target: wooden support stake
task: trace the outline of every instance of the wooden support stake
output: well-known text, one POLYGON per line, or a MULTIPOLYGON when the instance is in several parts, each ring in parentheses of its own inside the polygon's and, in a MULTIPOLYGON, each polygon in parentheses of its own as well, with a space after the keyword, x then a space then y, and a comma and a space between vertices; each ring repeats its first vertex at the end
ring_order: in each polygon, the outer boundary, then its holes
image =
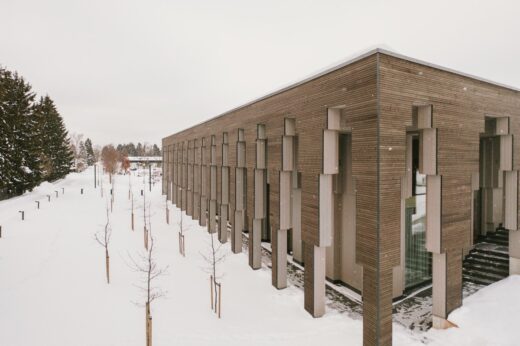
POLYGON ((210 305, 212 310, 214 310, 213 301, 213 277, 214 276, 210 275, 210 293, 211 301, 210 305))
POLYGON ((148 345, 146 346, 152 346, 152 317, 153 316, 149 315, 148 330, 148 345))
POLYGON ((147 251, 148 249, 148 232, 145 226, 144 229, 144 246, 147 251))
POLYGON ((166 222, 169 226, 169 210, 170 209, 166 208, 166 222))
POLYGON ((131 228, 133 232, 134 230, 134 215, 132 211, 131 216, 131 228))
POLYGON ((216 284, 218 285, 218 317, 220 320, 221 316, 221 302, 222 292, 221 283, 216 284))
POLYGON ((24 218, 24 211, 19 211, 20 214, 21 212, 21 219, 23 222, 24 218))
POLYGON ((81 188, 81 194, 83 194, 83 190, 85 189, 81 188))
POLYGON ((37 202, 37 209, 40 209, 40 202, 39 201, 35 201, 36 204, 37 202))
POLYGON ((146 340, 146 346, 151 346, 151 330, 152 332, 151 324, 152 320, 150 310, 150 304, 147 302, 145 306, 145 320, 146 340))
POLYGON ((2 236, 2 227, 0 224, 0 239, 2 236))
POLYGON ((110 272, 109 257, 110 256, 106 255, 106 272, 107 282, 109 285, 110 281, 110 272))

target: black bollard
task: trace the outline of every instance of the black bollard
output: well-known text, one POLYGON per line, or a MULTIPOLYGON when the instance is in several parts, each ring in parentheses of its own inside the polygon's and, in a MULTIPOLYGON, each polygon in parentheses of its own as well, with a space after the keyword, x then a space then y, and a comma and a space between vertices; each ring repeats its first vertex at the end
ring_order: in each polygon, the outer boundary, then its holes
POLYGON ((24 211, 18 211, 21 213, 22 221, 24 220, 24 211))
POLYGON ((81 188, 81 194, 83 194, 83 188, 81 188))
POLYGON ((39 201, 35 201, 36 204, 37 202, 37 209, 40 209, 40 202, 39 201))
POLYGON ((143 196, 143 190, 141 188, 141 196, 143 196))
POLYGON ((48 201, 49 203, 50 201, 51 196, 49 195, 47 195, 48 201))

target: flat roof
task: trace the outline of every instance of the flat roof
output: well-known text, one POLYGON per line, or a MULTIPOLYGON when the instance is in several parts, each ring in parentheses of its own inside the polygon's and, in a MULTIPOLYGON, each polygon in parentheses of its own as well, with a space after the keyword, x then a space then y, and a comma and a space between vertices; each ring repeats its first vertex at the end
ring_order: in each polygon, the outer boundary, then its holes
POLYGON ((301 85, 330 73, 377 53, 381 53, 390 56, 404 60, 440 70, 476 80, 493 85, 508 89, 513 91, 520 92, 519 88, 496 82, 490 80, 466 73, 455 70, 400 54, 387 49, 379 48, 374 48, 354 55, 347 58, 343 61, 330 67, 325 68, 297 82, 288 85, 238 106, 218 115, 186 128, 171 135, 166 136, 163 139, 173 136, 177 134, 206 123, 253 104, 301 85))

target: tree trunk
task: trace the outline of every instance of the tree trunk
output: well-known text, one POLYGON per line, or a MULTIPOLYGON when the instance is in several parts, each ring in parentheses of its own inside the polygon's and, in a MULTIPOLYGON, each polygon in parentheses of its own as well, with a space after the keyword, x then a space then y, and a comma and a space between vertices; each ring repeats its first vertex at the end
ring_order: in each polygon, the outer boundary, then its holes
POLYGON ((146 346, 151 346, 152 344, 152 319, 150 311, 150 305, 147 301, 145 308, 145 319, 146 339, 146 346))
POLYGON ((210 275, 210 302, 211 300, 210 306, 213 311, 213 284, 214 282, 213 277, 214 276, 210 275))
POLYGON ((218 283, 218 317, 220 320, 221 316, 221 308, 222 292, 221 283, 218 283))
POLYGON ((106 272, 107 284, 111 283, 110 282, 110 272, 109 257, 108 250, 106 250, 106 272))

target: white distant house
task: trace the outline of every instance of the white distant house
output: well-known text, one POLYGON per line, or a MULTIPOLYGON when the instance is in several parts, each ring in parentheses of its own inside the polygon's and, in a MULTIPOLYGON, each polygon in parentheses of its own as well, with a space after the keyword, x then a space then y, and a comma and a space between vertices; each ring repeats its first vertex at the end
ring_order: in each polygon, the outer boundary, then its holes
POLYGON ((129 156, 128 159, 130 162, 131 163, 162 163, 162 156, 142 156, 144 157, 129 156))
POLYGON ((128 159, 130 163, 130 169, 133 170, 137 169, 138 165, 145 166, 151 165, 153 167, 158 167, 158 168, 162 167, 162 156, 144 156, 140 157, 134 156, 128 156, 128 159))

